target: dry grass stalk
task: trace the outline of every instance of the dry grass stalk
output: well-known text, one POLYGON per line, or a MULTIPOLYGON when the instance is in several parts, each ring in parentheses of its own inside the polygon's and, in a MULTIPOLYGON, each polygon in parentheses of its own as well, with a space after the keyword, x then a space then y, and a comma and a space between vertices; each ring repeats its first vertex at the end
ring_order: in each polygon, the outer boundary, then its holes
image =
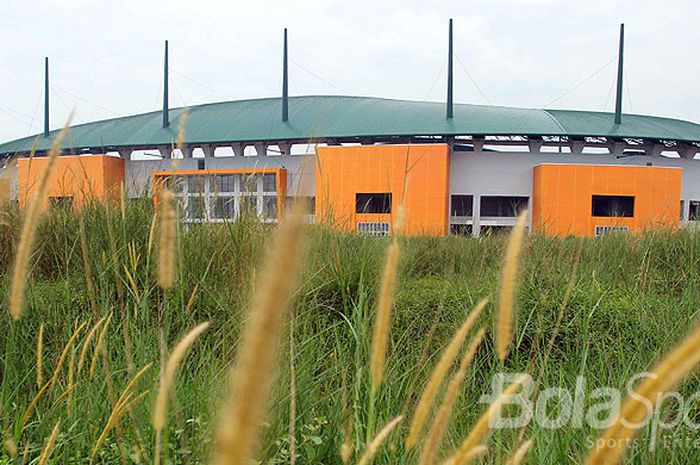
POLYGON ((168 289, 172 288, 174 280, 176 263, 175 256, 176 228, 174 205, 175 196, 169 189, 163 189, 159 194, 160 236, 158 254, 158 284, 163 289, 168 289))
POLYGON ((273 244, 268 250, 253 301, 249 318, 243 331, 238 355, 230 376, 229 399, 219 423, 213 460, 214 465, 247 464, 253 456, 271 386, 272 377, 276 362, 285 310, 293 294, 302 259, 304 221, 297 206, 292 213, 285 216, 278 227, 273 244))
POLYGON ((350 434, 344 434, 344 440, 342 444, 340 450, 340 454, 343 465, 347 465, 350 461, 352 455, 353 449, 350 434))
POLYGON ((38 337, 37 342, 37 350, 36 354, 37 360, 36 366, 37 374, 37 387, 40 388, 43 384, 43 369, 42 364, 43 358, 42 354, 43 350, 43 334, 44 326, 41 322, 39 329, 38 337))
POLYGON ((209 326, 209 321, 198 325, 185 335, 179 342, 169 357, 164 371, 161 377, 152 420, 154 428, 158 431, 162 431, 165 426, 167 415, 167 405, 168 395, 175 379, 176 373, 179 366, 186 353, 190 347, 196 340, 209 326))
POLYGON ((175 144, 177 148, 182 151, 185 147, 186 133, 185 129, 186 127, 187 121, 189 117, 189 107, 184 107, 179 119, 178 130, 175 144))
POLYGON ((469 453, 483 441, 490 431, 489 425, 489 421, 494 412, 501 407, 504 402, 517 392, 527 378, 528 374, 523 374, 510 385, 503 392, 488 408, 485 413, 481 416, 450 461, 456 465, 461 465, 470 462, 467 458, 469 453))
POLYGON ((432 465, 435 460, 435 456, 442 440, 455 403, 459 394, 459 389, 468 369, 474 358, 477 350, 482 341, 486 331, 482 328, 476 335, 469 346, 462 359, 458 370, 453 377, 449 384, 444 398, 433 423, 429 431, 419 458, 419 465, 432 465))
POLYGON ((37 465, 46 465, 49 458, 54 447, 58 434, 60 426, 60 419, 55 425, 50 436, 49 437, 37 463, 37 465))
POLYGON ((133 403, 129 401, 141 399, 146 394, 143 393, 133 399, 132 398, 133 394, 132 389, 144 373, 150 368, 151 364, 148 364, 139 371, 131 380, 124 389, 122 393, 113 406, 112 410, 107 422, 93 448, 92 453, 93 459, 112 428, 114 428, 123 415, 123 414, 127 412, 133 403))
POLYGON ((489 300, 485 298, 479 302, 460 327, 455 333, 452 339, 443 351, 440 358, 433 371, 422 393, 413 416, 406 442, 406 446, 409 450, 414 447, 422 430, 425 420, 429 414, 438 391, 444 380, 452 364, 458 355, 464 341, 476 322, 489 300))
POLYGON ((18 452, 18 448, 16 443, 13 439, 8 437, 4 440, 4 445, 10 456, 14 458, 17 456, 18 452))
POLYGON ((495 342, 498 358, 502 361, 507 357, 512 340, 513 333, 514 305, 515 284, 519 266, 519 258, 521 251, 526 229, 527 211, 522 211, 518 216, 516 223, 511 233, 505 254, 502 275, 499 302, 499 308, 497 314, 495 342))
POLYGON ((23 414, 22 418, 20 422, 20 430, 23 430, 25 425, 39 400, 44 393, 48 388, 50 383, 48 381, 39 391, 32 400, 23 414))
POLYGON ((85 321, 78 326, 69 339, 64 348, 60 356, 53 373, 50 383, 49 393, 51 393, 53 390, 57 381, 68 353, 81 330, 85 327, 86 323, 85 321))
POLYGON ((379 448, 399 422, 403 421, 403 416, 398 416, 385 425, 377 434, 368 445, 365 450, 358 463, 358 465, 365 465, 369 464, 379 448))
POLYGON ((8 204, 10 200, 10 176, 8 173, 7 167, 0 175, 0 211, 5 211, 8 204))
POLYGON ((532 445, 533 441, 530 439, 521 445, 512 456, 508 461, 506 465, 519 465, 522 461, 528 452, 532 445))
POLYGON ((89 374, 91 380, 93 377, 95 368, 98 355, 101 350, 103 346, 105 336, 108 329, 111 321, 112 315, 110 314, 107 319, 99 335, 96 343, 95 348, 91 362, 89 374))
POLYGON ((80 373, 85 359, 90 342, 91 342, 105 318, 102 318, 92 327, 87 336, 83 344, 78 361, 77 371, 80 373))
POLYGON ((197 326, 184 336, 177 345, 168 359, 165 369, 161 376, 152 419, 153 425, 156 432, 156 442, 155 461, 156 465, 160 462, 160 443, 161 435, 166 423, 167 417, 167 407, 168 395, 174 382, 177 370, 186 353, 195 340, 210 326, 208 321, 197 326))
POLYGON ((700 328, 697 328, 681 343, 674 348, 652 371, 655 376, 647 377, 635 390, 635 396, 631 396, 623 403, 617 420, 601 435, 600 440, 595 443, 605 445, 593 448, 586 460, 587 465, 610 465, 619 463, 639 428, 634 428, 633 425, 642 423, 656 406, 661 396, 679 384, 700 362, 700 328))
POLYGON ((372 342, 372 349, 370 365, 372 389, 375 393, 382 381, 391 324, 391 318, 398 265, 399 261, 400 249, 398 242, 395 237, 389 248, 382 278, 378 300, 377 313, 375 318, 372 342))
POLYGON ((27 209, 23 223, 19 242, 16 253, 10 292, 9 310, 13 320, 18 320, 23 310, 25 293, 29 263, 34 244, 36 231, 46 199, 48 187, 48 179, 56 159, 60 152, 61 144, 68 131, 68 126, 72 117, 71 114, 66 125, 53 140, 52 147, 48 154, 46 163, 40 176, 36 191, 27 209))

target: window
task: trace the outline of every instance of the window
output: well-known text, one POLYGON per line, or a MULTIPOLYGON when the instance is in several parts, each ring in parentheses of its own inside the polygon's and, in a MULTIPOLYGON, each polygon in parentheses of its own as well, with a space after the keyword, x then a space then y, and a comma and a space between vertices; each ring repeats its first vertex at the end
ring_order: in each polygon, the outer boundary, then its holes
POLYGON ((233 219, 235 211, 235 199, 232 197, 216 197, 213 201, 212 206, 211 215, 213 219, 217 219, 221 220, 226 219, 233 219))
POLYGON ((241 197, 241 216, 257 216, 258 197, 241 197))
POLYGON ((390 224, 387 222, 359 222, 357 225, 357 231, 363 233, 373 236, 388 236, 390 232, 390 224))
POLYGON ((487 226, 481 226, 480 234, 483 236, 492 236, 509 233, 512 229, 512 226, 494 225, 489 225, 487 226))
POLYGON ((273 172, 272 174, 264 174, 263 177, 263 192, 269 193, 270 192, 276 192, 276 176, 273 172))
POLYGON ((522 211, 528 208, 528 197, 512 196, 482 196, 480 200, 480 217, 515 217, 522 211))
POLYGON ((51 209, 71 209, 73 202, 73 196, 56 196, 49 198, 49 204, 51 209))
POLYGON ((472 216, 473 212, 473 195, 451 195, 451 216, 462 217, 472 216))
POLYGON ((694 200, 690 200, 689 203, 689 220, 692 221, 696 221, 700 220, 700 201, 694 200))
POLYGON ((467 236, 471 236, 473 231, 472 225, 468 224, 450 224, 450 234, 457 235, 467 236))
POLYGON ((385 213, 391 213, 392 193, 356 193, 356 213, 374 213, 378 214, 385 213))
POLYGON ((625 226, 606 226, 596 225, 594 232, 595 236, 602 236, 611 233, 615 233, 628 232, 629 228, 625 226))
POLYGON ((216 193, 233 193, 235 190, 235 185, 236 175, 217 175, 214 179, 214 188, 216 193))
POLYGON ((592 195, 592 216, 597 217, 634 217, 634 196, 592 195))
POLYGON ((257 192, 257 180, 259 176, 252 174, 247 175, 243 175, 241 179, 241 191, 244 193, 253 193, 257 192))
POLYGON ((277 196, 267 196, 263 198, 263 218, 269 220, 276 220, 278 217, 278 209, 277 196))

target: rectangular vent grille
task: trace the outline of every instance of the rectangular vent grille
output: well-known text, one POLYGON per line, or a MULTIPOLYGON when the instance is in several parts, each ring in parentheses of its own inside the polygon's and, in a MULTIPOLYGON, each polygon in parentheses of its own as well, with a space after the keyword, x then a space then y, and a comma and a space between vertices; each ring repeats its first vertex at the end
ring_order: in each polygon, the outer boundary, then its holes
POLYGON ((357 222, 357 231, 368 234, 374 236, 388 236, 390 232, 390 224, 387 222, 357 222))
POLYGON ((629 228, 625 226, 603 226, 597 225, 599 226, 595 226, 595 236, 602 236, 609 233, 614 232, 628 232, 629 228))

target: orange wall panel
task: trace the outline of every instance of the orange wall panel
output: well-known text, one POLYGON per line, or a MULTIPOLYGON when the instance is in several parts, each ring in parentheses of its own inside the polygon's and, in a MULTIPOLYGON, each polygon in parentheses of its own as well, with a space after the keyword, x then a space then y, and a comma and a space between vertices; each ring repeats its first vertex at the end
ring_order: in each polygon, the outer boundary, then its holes
MULTIPOLYGON (((59 156, 56 160, 48 178, 48 197, 72 197, 77 206, 88 200, 104 200, 117 198, 124 179, 124 159, 103 155, 84 155, 82 156, 59 156)), ((23 158, 18 160, 18 199, 20 206, 24 206, 37 190, 41 174, 48 161, 47 157, 34 157, 33 159, 23 158)))
POLYGON ((331 222, 344 230, 355 230, 358 222, 393 222, 399 207, 403 202, 406 212, 404 233, 410 235, 445 236, 448 232, 449 176, 449 147, 444 144, 427 144, 423 145, 387 145, 381 146, 319 147, 316 171, 316 216, 319 221, 331 222), (357 214, 356 209, 356 193, 392 193, 391 214, 357 214))
POLYGON ((543 164, 535 167, 533 171, 533 210, 532 215, 533 229, 542 233, 561 236, 570 235, 593 236, 596 226, 627 226, 633 233, 660 227, 678 227, 682 171, 680 168, 641 166, 555 164, 543 164), (618 195, 635 197, 633 217, 592 217, 592 195, 618 195))

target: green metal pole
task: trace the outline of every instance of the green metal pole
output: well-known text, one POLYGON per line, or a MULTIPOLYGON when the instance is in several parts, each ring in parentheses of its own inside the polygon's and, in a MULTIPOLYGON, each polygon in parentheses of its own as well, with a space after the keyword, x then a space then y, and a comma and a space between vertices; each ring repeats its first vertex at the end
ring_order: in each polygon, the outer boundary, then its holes
POLYGON ((289 104, 288 99, 288 49, 287 30, 285 27, 284 32, 284 37, 283 60, 283 73, 282 96, 282 121, 288 121, 288 108, 289 104))
POLYGON ((49 58, 45 56, 45 71, 44 108, 44 137, 47 138, 49 137, 50 128, 49 119, 49 112, 50 108, 49 101, 49 58))
POLYGON ((168 89, 169 85, 168 68, 168 40, 165 41, 164 62, 164 83, 163 106, 163 111, 162 109, 163 117, 163 128, 169 127, 169 98, 168 89))
POLYGON ((447 92, 447 98, 446 117, 449 119, 453 118, 453 20, 450 18, 449 23, 448 55, 448 59, 447 92))
POLYGON ((622 109, 623 87, 623 66, 624 44, 624 24, 620 24, 618 64, 617 85, 617 90, 615 112, 615 124, 618 125, 622 123, 622 109))

